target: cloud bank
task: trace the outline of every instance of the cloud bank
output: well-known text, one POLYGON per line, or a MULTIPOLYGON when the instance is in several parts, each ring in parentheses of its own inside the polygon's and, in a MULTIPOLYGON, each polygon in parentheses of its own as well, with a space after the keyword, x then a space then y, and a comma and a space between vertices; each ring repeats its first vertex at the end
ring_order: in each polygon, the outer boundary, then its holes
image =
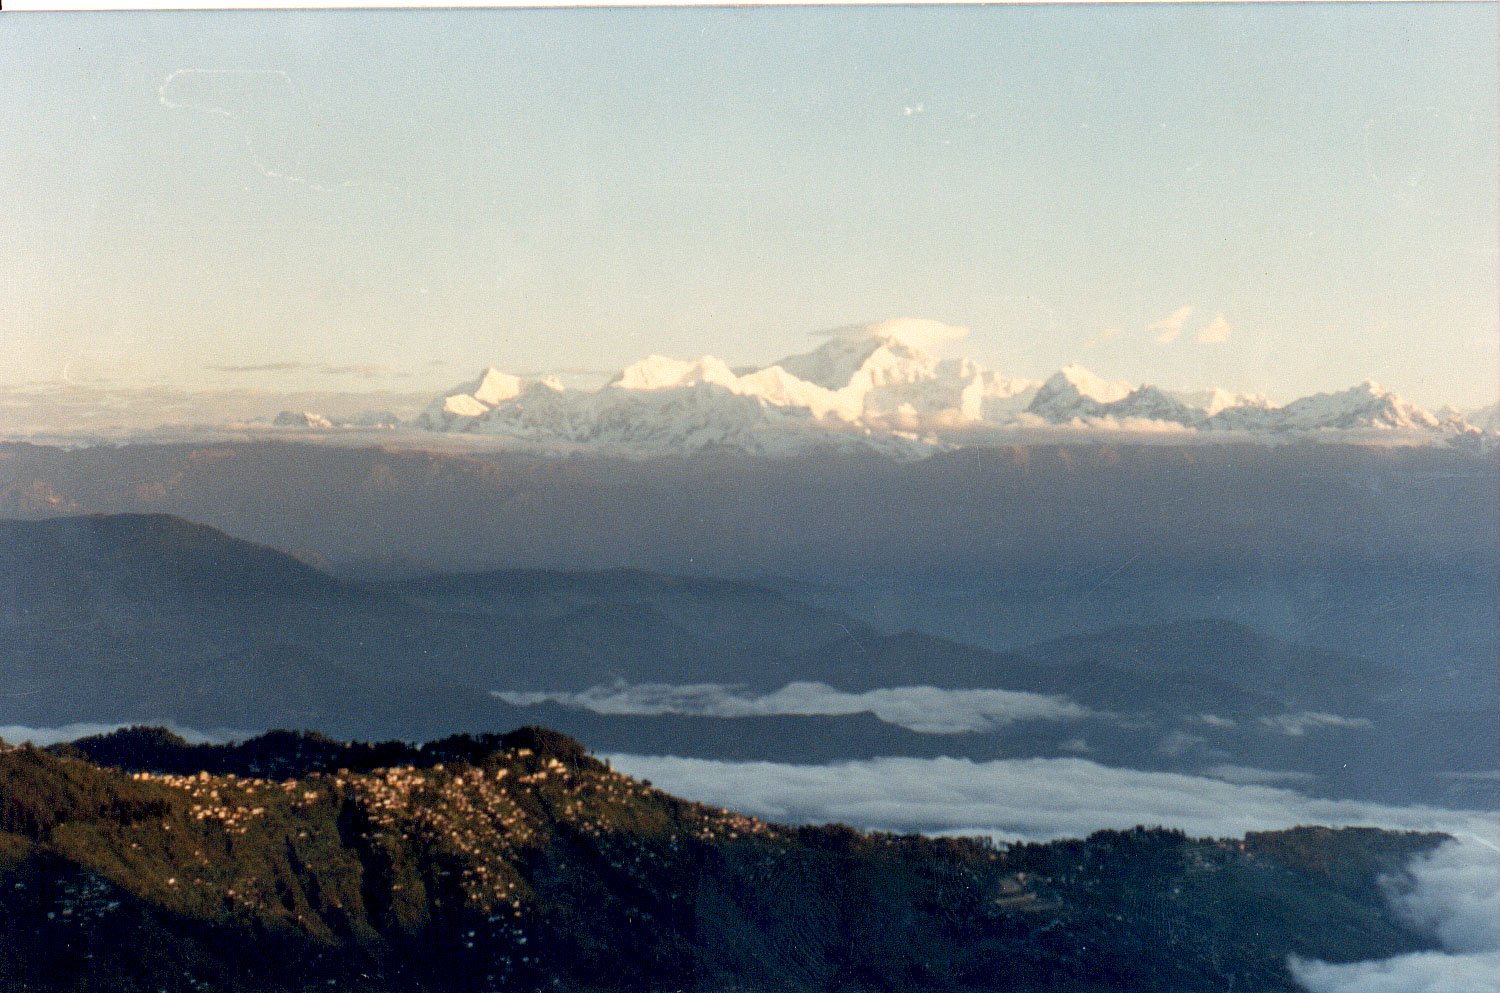
POLYGON ((1401 956, 1392 959, 1339 964, 1294 959, 1291 964, 1292 976, 1312 993, 1478 993, 1500 987, 1500 953, 1455 956, 1445 952, 1433 951, 1401 956))
POLYGON ((1311 732, 1330 728, 1347 729, 1359 729, 1372 727, 1372 722, 1364 718, 1353 718, 1323 712, 1304 711, 1260 718, 1259 722, 1264 728, 1293 737, 1301 737, 1311 732))
POLYGON ((1439 941, 1443 950, 1404 955, 1385 960, 1340 964, 1294 959, 1289 963, 1294 976, 1313 993, 1469 993, 1500 988, 1500 852, 1480 838, 1461 838, 1414 860, 1403 876, 1382 881, 1393 910, 1415 927, 1439 941))
POLYGON ((1477 839, 1459 839, 1415 860, 1405 876, 1385 881, 1385 888, 1394 908, 1409 922, 1436 937, 1447 950, 1454 952, 1492 952, 1500 950, 1500 853, 1477 839))
POLYGON ((890 337, 925 351, 936 351, 944 345, 968 336, 971 330, 967 327, 950 325, 936 320, 919 318, 897 318, 868 324, 853 325, 813 333, 814 337, 845 339, 861 339, 871 337, 890 337))
MULTIPOLYGON (((359 391, 340 388, 279 390, 233 387, 193 389, 165 386, 80 385, 73 382, 0 386, 0 438, 38 441, 111 442, 128 439, 171 440, 180 435, 196 442, 260 423, 267 427, 280 410, 314 410, 333 417, 353 416, 368 410, 388 411, 402 418, 415 416, 431 399, 430 392, 405 393, 386 388, 359 391)), ((354 376, 363 381, 373 381, 379 374, 366 375, 357 366, 328 366, 317 370, 328 375, 354 376)), ((218 370, 245 373, 256 371, 255 367, 245 366, 218 370)))
POLYGON ((278 372, 309 372, 332 376, 351 376, 364 379, 409 377, 411 373, 401 372, 380 364, 347 364, 315 363, 300 361, 278 361, 258 364, 210 364, 204 367, 210 371, 236 374, 278 372))
POLYGON ((1204 774, 1212 778, 1235 784, 1246 785, 1265 784, 1263 785, 1310 783, 1318 778, 1314 775, 1304 772, 1285 770, 1272 770, 1233 764, 1219 764, 1203 770, 1204 774))
POLYGON ((1198 332, 1195 339, 1199 344, 1221 344, 1227 342, 1232 330, 1224 314, 1220 311, 1208 325, 1198 332))
POLYGON ((1160 344, 1168 344, 1176 340, 1180 335, 1187 320, 1193 312, 1193 306, 1182 306, 1166 317, 1148 326, 1148 330, 1159 332, 1154 340, 1160 344))
POLYGON ((633 715, 677 714, 733 718, 782 715, 845 715, 868 712, 884 721, 918 732, 939 734, 985 731, 1020 720, 1070 720, 1092 716, 1091 710, 1063 697, 999 690, 946 690, 928 686, 905 686, 850 694, 816 682, 793 682, 770 694, 752 695, 740 687, 717 684, 619 684, 593 687, 581 693, 553 692, 495 692, 493 696, 518 707, 550 701, 602 714, 633 715))
POLYGON ((1500 842, 1494 813, 1314 798, 1283 787, 1178 774, 1111 768, 1080 758, 997 760, 886 758, 826 765, 795 765, 761 762, 738 763, 664 756, 611 755, 614 767, 678 795, 774 820, 802 823, 845 822, 860 828, 988 835, 1004 840, 1043 840, 1084 836, 1096 830, 1147 824, 1180 828, 1195 836, 1239 836, 1248 831, 1282 829, 1298 825, 1377 826, 1400 830, 1439 831, 1500 842))

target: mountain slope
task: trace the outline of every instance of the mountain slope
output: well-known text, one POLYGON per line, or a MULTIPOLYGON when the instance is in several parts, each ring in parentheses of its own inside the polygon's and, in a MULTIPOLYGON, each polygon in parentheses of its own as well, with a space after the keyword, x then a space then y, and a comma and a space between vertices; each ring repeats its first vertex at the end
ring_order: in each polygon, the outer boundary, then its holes
POLYGON ((0 595, 13 602, 23 581, 29 595, 65 598, 92 598, 120 590, 134 590, 144 595, 229 597, 296 596, 330 589, 335 584, 326 575, 285 553, 231 538, 216 530, 164 514, 120 514, 51 519, 39 522, 0 521, 0 577, 0 595))
POLYGON ((1243 694, 1269 694, 1291 709, 1331 709, 1353 713, 1367 713, 1379 703, 1382 690, 1391 686, 1395 674, 1390 668, 1361 657, 1267 638, 1238 623, 1213 618, 1151 625, 1128 625, 1093 635, 1065 637, 1017 653, 1048 669, 1105 668, 1164 678, 1185 689, 1202 679, 1237 687, 1243 694))
POLYGON ((1422 728, 1425 712, 1418 679, 1360 657, 1267 638, 1237 623, 1207 620, 1120 627, 1001 653, 915 632, 884 634, 837 611, 810 607, 751 583, 658 576, 636 570, 578 573, 519 570, 376 583, 335 580, 291 558, 182 522, 127 518, 18 522, 6 525, 9 587, 0 607, 0 727, 161 722, 227 735, 289 725, 354 736, 430 737, 466 729, 546 723, 612 750, 741 759, 817 762, 881 756, 1054 757, 1085 749, 1099 762, 1201 774, 1227 761, 1304 776, 1310 791, 1402 801, 1449 799, 1460 781, 1484 796, 1494 715, 1475 686, 1450 724, 1452 747, 1399 745, 1398 739, 1422 728))
MULTIPOLYGON (((1210 426, 1217 429, 1234 430, 1312 431, 1365 429, 1418 431, 1441 429, 1443 425, 1438 418, 1372 381, 1368 380, 1342 392, 1317 394, 1299 399, 1280 408, 1244 406, 1222 410, 1211 419, 1210 426)), ((1459 431, 1471 430, 1461 419, 1454 423, 1459 431)))
POLYGON ((39 516, 62 512, 167 512, 335 564, 402 554, 437 571, 471 571, 505 565, 577 570, 629 565, 655 572, 726 575, 787 575, 841 582, 852 576, 964 576, 1110 571, 1124 562, 1174 573, 1192 571, 1214 584, 1355 562, 1404 569, 1451 564, 1489 574, 1500 546, 1500 460, 1450 449, 1300 445, 1054 444, 965 449, 906 464, 851 453, 769 461, 727 453, 641 462, 581 454, 558 460, 533 453, 338 446, 303 441, 62 449, 0 444, 0 515, 39 516))
MULTIPOLYGON (((246 665, 262 679, 281 656, 310 672, 325 667, 330 685, 470 686, 478 690, 583 690, 601 683, 725 683, 769 692, 794 681, 817 681, 848 692, 917 684, 949 689, 1008 689, 1085 695, 1086 702, 1109 709, 1196 705, 1159 692, 1158 677, 1171 676, 1183 692, 1191 685, 1240 687, 1233 712, 1261 716, 1281 705, 1302 708, 1356 701, 1347 694, 1352 672, 1372 691, 1387 682, 1389 673, 1360 659, 1273 642, 1229 621, 1115 630, 1005 655, 911 632, 885 636, 837 612, 808 607, 751 584, 657 576, 637 571, 574 574, 519 571, 377 583, 338 581, 286 556, 174 519, 125 517, 12 522, 0 530, 0 559, 16 566, 0 615, 0 660, 13 682, 53 702, 92 698, 87 676, 110 680, 106 700, 128 698, 130 678, 152 686, 157 665, 167 685, 184 674, 246 665), (1079 665, 1115 679, 1115 692, 1094 694, 1059 674, 1079 665)), ((227 696, 252 696, 251 684, 220 683, 227 696)), ((282 678, 269 682, 289 692, 296 683, 282 678)))
POLYGON ((1393 919, 1375 880, 1441 841, 1441 836, 1310 829, 1250 836, 1242 843, 1195 841, 1164 830, 1099 833, 1080 841, 997 849, 976 842, 859 834, 847 828, 789 828, 681 801, 610 771, 572 741, 540 728, 498 737, 460 738, 425 746, 357 746, 281 734, 233 749, 189 749, 159 734, 134 733, 46 753, 23 749, 0 752, 0 980, 8 988, 117 991, 341 988, 356 991, 571 989, 1001 990, 1296 989, 1286 965, 1290 954, 1343 962, 1420 950, 1425 944, 1393 919), (91 752, 140 771, 125 773, 91 764, 91 752))
POLYGON ((0 701, 0 724, 57 725, 83 721, 172 720, 192 727, 249 729, 286 724, 365 734, 430 733, 517 719, 515 711, 487 695, 493 689, 581 688, 612 680, 736 680, 755 668, 755 660, 869 632, 865 626, 833 612, 804 606, 755 586, 712 580, 669 579, 638 572, 575 574, 526 571, 387 583, 359 583, 334 579, 282 554, 168 517, 125 517, 8 522, 0 530, 0 562, 6 563, 0 607, 0 677, 9 691, 0 701))

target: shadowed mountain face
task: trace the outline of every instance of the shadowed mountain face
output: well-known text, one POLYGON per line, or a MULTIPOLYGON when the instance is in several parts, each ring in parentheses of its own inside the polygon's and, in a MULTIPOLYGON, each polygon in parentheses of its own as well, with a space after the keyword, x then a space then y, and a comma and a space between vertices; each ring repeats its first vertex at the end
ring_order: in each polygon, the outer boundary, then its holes
POLYGON ((239 601, 307 595, 331 589, 335 584, 324 574, 283 553, 231 538, 217 531, 162 514, 94 516, 54 522, 47 528, 0 520, 0 554, 7 578, 0 594, 14 599, 24 583, 28 596, 61 601, 131 593, 159 596, 239 601))
MULTIPOLYGON (((1128 625, 1215 617, 1283 640, 1359 655, 1402 671, 1402 692, 1429 710, 1464 709, 1495 697, 1494 662, 1500 655, 1500 460, 1495 453, 1328 445, 1037 445, 969 449, 908 464, 847 453, 759 460, 725 453, 641 461, 582 456, 551 458, 511 452, 248 442, 59 449, 0 443, 0 516, 136 512, 169 513, 301 556, 341 575, 378 578, 503 568, 502 583, 515 590, 515 568, 566 571, 630 568, 680 575, 752 578, 795 599, 859 617, 885 634, 913 630, 1002 651, 1128 625)), ((650 602, 661 611, 674 605, 665 594, 650 602)), ((703 627, 701 640, 717 645, 713 627, 703 627)), ((612 596, 592 601, 612 610, 612 596)))
POLYGON ((1313 792, 1401 801, 1487 804, 1493 791, 1495 709, 1476 693, 1472 708, 1443 711, 1440 736, 1408 673, 1353 654, 1278 641, 1230 621, 1204 619, 1114 628, 1001 653, 916 632, 888 634, 831 609, 810 606, 759 585, 620 570, 601 573, 514 571, 381 582, 338 580, 284 554, 169 517, 128 515, 0 523, 0 727, 163 721, 234 735, 275 727, 307 727, 349 736, 426 738, 465 730, 545 723, 588 738, 606 751, 806 762, 886 756, 1001 758, 1077 754, 1135 768, 1198 772, 1227 764, 1296 775, 1313 792))
POLYGON ((283 732, 231 747, 191 747, 165 733, 139 729, 45 751, 0 750, 0 986, 11 989, 138 991, 342 989, 355 991, 580 990, 1295 990, 1289 956, 1338 962, 1396 955, 1428 947, 1389 910, 1376 880, 1441 842, 1441 835, 1308 828, 1247 836, 1244 841, 1196 840, 1162 829, 1098 832, 1085 840, 996 848, 976 841, 862 834, 845 827, 790 828, 679 800, 611 771, 563 735, 532 727, 503 736, 453 738, 423 746, 350 744, 283 732))
POLYGON ((1493 577, 1500 545, 1500 460, 1459 451, 1323 445, 1045 445, 967 449, 908 464, 849 454, 771 460, 716 454, 635 462, 619 459, 259 442, 198 445, 138 445, 66 450, 0 443, 0 515, 16 517, 88 512, 167 512, 331 563, 438 572, 508 567, 583 569, 629 566, 677 574, 752 576, 766 574, 839 582, 852 577, 993 577, 998 572, 1043 580, 1065 574, 1122 568, 1192 575, 1207 586, 1246 576, 1280 577, 1312 569, 1448 567, 1493 577))

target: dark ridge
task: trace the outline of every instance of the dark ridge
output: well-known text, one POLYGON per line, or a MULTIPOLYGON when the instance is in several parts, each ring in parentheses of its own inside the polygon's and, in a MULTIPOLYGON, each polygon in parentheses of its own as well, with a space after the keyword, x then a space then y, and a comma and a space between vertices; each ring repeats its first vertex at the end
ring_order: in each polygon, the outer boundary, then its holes
POLYGON ((1495 457, 1434 448, 1405 450, 1336 445, 1031 445, 940 453, 917 464, 835 455, 788 460, 624 460, 576 455, 559 459, 516 452, 462 453, 265 441, 83 448, 1 447, 0 514, 31 517, 61 506, 112 511, 169 510, 273 545, 305 549, 332 563, 378 555, 399 535, 402 554, 448 572, 514 566, 569 568, 627 565, 663 572, 733 575, 772 573, 818 580, 850 575, 981 577, 1018 570, 1113 569, 1130 559, 1134 569, 1195 570, 1220 578, 1319 568, 1462 569, 1492 577, 1499 538, 1495 457), (329 513, 348 504, 359 493, 360 513, 329 513), (1161 493, 1192 494, 1192 499, 1161 500, 1161 493))
POLYGON ((278 732, 234 746, 192 746, 152 728, 78 741, 54 754, 28 747, 0 751, 0 990, 114 993, 311 993, 531 993, 542 988, 594 993, 785 991, 789 993, 1083 993, 1295 991, 1289 955, 1345 963, 1432 948, 1391 912, 1377 881, 1444 840, 1441 835, 1313 828, 1251 834, 1242 841, 1189 838, 1181 831, 1145 826, 1045 844, 992 845, 984 840, 870 834, 842 825, 789 828, 678 800, 589 760, 576 741, 539 726, 502 735, 456 736, 425 745, 341 743, 312 733, 278 732), (179 763, 276 753, 306 774, 286 781, 237 773, 129 774, 78 758, 112 749, 179 763), (336 757, 346 764, 326 773, 311 766, 336 757))
POLYGON ((54 755, 84 759, 96 765, 133 771, 188 775, 203 771, 213 774, 271 778, 299 778, 314 773, 331 773, 341 769, 359 772, 408 764, 420 768, 455 762, 481 764, 498 752, 525 748, 542 758, 555 758, 573 768, 597 763, 577 740, 544 727, 524 727, 505 734, 455 735, 417 745, 402 741, 340 742, 314 731, 294 731, 279 729, 236 743, 194 745, 161 727, 134 726, 102 735, 90 736, 46 748, 54 755))
POLYGON ((340 582, 284 552, 230 536, 217 529, 164 513, 125 513, 53 518, 34 521, 0 520, 0 568, 14 576, 26 576, 34 591, 66 595, 88 595, 100 590, 131 589, 138 593, 155 590, 233 598, 301 594, 338 587, 340 582))
MULTIPOLYGON (((1379 587, 1380 600, 1362 586, 1325 601, 1310 592, 1308 610, 1337 616, 1345 598, 1373 604, 1364 620, 1337 623, 1317 636, 1342 651, 1270 638, 1231 620, 1185 620, 1154 626, 1132 625, 1157 607, 1095 613, 1082 599, 1065 601, 1062 628, 1099 630, 1000 652, 913 630, 923 614, 1046 615, 1045 594, 990 591, 975 601, 916 608, 903 622, 874 628, 849 615, 748 584, 657 575, 626 569, 589 573, 526 571, 405 583, 362 583, 332 579, 282 554, 159 514, 0 523, 0 724, 31 728, 156 722, 203 729, 311 728, 361 742, 424 740, 459 732, 544 723, 614 752, 670 749, 679 756, 816 762, 890 755, 1051 758, 1068 742, 1084 741, 1097 762, 1191 773, 1226 763, 1296 773, 1322 795, 1386 802, 1493 807, 1494 781, 1448 778, 1436 773, 1494 769, 1496 697, 1488 595, 1432 578, 1379 587), (770 694, 793 682, 820 682, 847 693, 920 683, 947 690, 994 689, 1065 696, 1097 713, 1068 729, 1063 721, 1027 720, 936 736, 865 714, 726 718, 600 714, 558 703, 520 706, 492 693, 578 693, 613 684, 722 684, 770 694), (1298 736, 1273 730, 1281 717, 1302 712, 1336 714, 1353 722, 1298 736), (1371 640, 1409 624, 1414 632, 1387 652, 1371 640)), ((1243 593, 1257 608, 1279 616, 1284 596, 1243 593)), ((294 768, 275 755, 262 768, 294 768)))

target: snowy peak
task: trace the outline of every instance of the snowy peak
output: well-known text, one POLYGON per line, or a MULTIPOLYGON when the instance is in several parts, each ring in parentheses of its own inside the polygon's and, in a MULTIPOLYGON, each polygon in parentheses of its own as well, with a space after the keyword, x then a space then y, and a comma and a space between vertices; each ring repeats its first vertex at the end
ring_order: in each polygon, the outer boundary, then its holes
POLYGON ((479 402, 488 406, 493 406, 518 395, 522 386, 522 379, 491 367, 487 369, 474 386, 466 392, 479 402))
MULTIPOLYGON (((1220 436, 1355 438, 1367 442, 1491 445, 1500 421, 1500 405, 1472 413, 1469 421, 1455 411, 1438 418, 1370 380, 1340 392, 1316 394, 1279 407, 1264 396, 1212 389, 1188 392, 1108 380, 1077 364, 1066 365, 1041 383, 1009 377, 964 357, 938 357, 935 353, 968 332, 936 321, 901 319, 833 331, 815 348, 768 365, 733 368, 713 355, 688 360, 653 354, 622 369, 606 386, 594 391, 565 389, 556 379, 528 379, 494 368, 434 399, 412 426, 436 431, 487 435, 561 451, 584 449, 657 455, 724 448, 759 454, 789 454, 823 446, 866 448, 902 457, 917 457, 943 447, 1043 428, 1063 429, 1081 439, 1105 432, 1171 432, 1205 438, 1220 436)), ((277 418, 277 425, 324 429, 351 426, 355 422, 290 411, 277 418)))
POLYGON ((1269 409, 1275 406, 1265 395, 1256 393, 1249 394, 1235 393, 1216 388, 1194 391, 1174 391, 1172 395, 1188 407, 1200 412, 1206 417, 1211 417, 1229 408, 1248 407, 1262 409, 1269 409))
POLYGON ((722 449, 769 456, 793 454, 821 446, 870 448, 898 458, 921 457, 932 449, 910 438, 873 433, 864 427, 823 422, 806 405, 773 403, 744 391, 743 379, 726 386, 686 376, 671 386, 658 379, 644 380, 661 384, 651 388, 631 388, 618 381, 595 392, 557 391, 538 384, 524 390, 519 396, 476 417, 448 422, 444 430, 491 436, 562 451, 590 450, 632 455, 676 454, 722 449))
POLYGON ((271 423, 277 427, 316 429, 353 428, 364 429, 394 429, 401 426, 401 419, 389 411, 369 410, 346 416, 331 416, 316 412, 284 410, 277 414, 271 423))
POLYGON ((731 388, 738 378, 722 360, 706 355, 696 361, 679 360, 657 355, 652 355, 621 370, 610 385, 621 389, 644 390, 655 390, 709 383, 731 388))
POLYGON ((883 342, 866 357, 843 388, 864 392, 878 387, 916 383, 935 378, 939 363, 933 356, 902 341, 890 340, 883 342))
POLYGON ((812 352, 785 357, 774 364, 791 375, 803 381, 830 391, 836 391, 848 385, 868 358, 884 344, 873 337, 835 336, 812 352))
POLYGON ((1037 392, 1025 412, 1052 424, 1097 427, 1133 428, 1150 424, 1207 430, 1288 433, 1368 430, 1473 432, 1460 418, 1447 423, 1369 379, 1343 392, 1315 394, 1278 407, 1261 394, 1236 394, 1214 389, 1189 393, 1164 390, 1147 384, 1131 390, 1127 384, 1106 382, 1081 366, 1070 365, 1049 378, 1037 392))
POLYGON ((1434 415, 1410 403, 1370 379, 1342 392, 1317 394, 1294 401, 1279 411, 1288 427, 1307 429, 1354 429, 1359 428, 1416 430, 1439 428, 1440 422, 1434 415))
POLYGON ((1051 383, 1060 380, 1079 394, 1102 404, 1112 403, 1122 399, 1131 392, 1130 384, 1123 382, 1108 382, 1079 364, 1071 364, 1064 367, 1047 382, 1051 383))
POLYGON ((334 425, 329 418, 319 413, 304 411, 284 411, 277 414, 273 421, 274 425, 281 427, 323 428, 330 428, 334 425))
POLYGON ((484 416, 493 409, 512 403, 530 391, 540 389, 546 392, 560 392, 564 388, 557 379, 550 376, 540 380, 527 380, 490 366, 475 380, 459 385, 445 395, 433 401, 418 419, 418 426, 441 431, 462 429, 462 425, 484 416))
POLYGON ((1028 413, 1053 423, 1065 424, 1077 419, 1097 418, 1107 416, 1105 406, 1124 399, 1131 391, 1129 384, 1122 382, 1107 382, 1079 364, 1070 364, 1052 375, 1042 384, 1026 409, 1028 413))
POLYGON ((1149 424, 1198 427, 1205 421, 1206 415, 1173 393, 1148 384, 1132 389, 1126 383, 1105 381, 1079 365, 1070 365, 1049 378, 1037 392, 1026 412, 1055 424, 1093 423, 1102 422, 1107 426, 1145 426, 1149 424))
POLYGON ((934 356, 896 337, 871 335, 860 337, 850 335, 834 337, 812 352, 784 358, 775 363, 797 378, 831 391, 854 390, 863 392, 873 387, 900 382, 910 382, 932 377, 938 363, 934 356))
POLYGON ((732 388, 735 392, 757 397, 772 406, 805 408, 816 418, 835 418, 842 421, 850 422, 858 420, 864 411, 863 397, 844 391, 834 391, 797 377, 779 364, 747 373, 740 377, 732 388))
POLYGON ((824 344, 811 352, 787 357, 775 363, 800 379, 832 391, 838 391, 850 388, 863 389, 895 383, 909 383, 933 377, 940 362, 930 353, 944 342, 958 340, 968 333, 967 329, 947 325, 931 320, 904 318, 841 329, 832 333, 824 344))
POLYGON ((1140 420, 1195 427, 1200 425, 1204 419, 1202 412, 1188 405, 1172 393, 1151 385, 1142 385, 1119 400, 1104 406, 1110 415, 1122 420, 1140 420))
POLYGON ((1500 403, 1496 403, 1489 406, 1471 410, 1460 418, 1480 431, 1487 433, 1495 433, 1500 432, 1500 403))
POLYGON ((917 436, 937 428, 983 423, 1033 384, 996 375, 969 359, 939 360, 922 346, 960 338, 967 331, 933 321, 902 319, 838 331, 816 349, 763 367, 733 369, 713 355, 689 361, 654 354, 625 368, 602 389, 593 393, 545 389, 494 369, 432 403, 418 423, 428 429, 498 435, 531 442, 654 451, 729 447, 758 452, 780 452, 828 444, 874 447, 900 454, 931 451, 933 442, 917 436))
POLYGON ((471 395, 467 394, 455 394, 444 398, 441 403, 440 414, 456 418, 469 418, 481 416, 489 410, 489 406, 481 402, 471 395))

